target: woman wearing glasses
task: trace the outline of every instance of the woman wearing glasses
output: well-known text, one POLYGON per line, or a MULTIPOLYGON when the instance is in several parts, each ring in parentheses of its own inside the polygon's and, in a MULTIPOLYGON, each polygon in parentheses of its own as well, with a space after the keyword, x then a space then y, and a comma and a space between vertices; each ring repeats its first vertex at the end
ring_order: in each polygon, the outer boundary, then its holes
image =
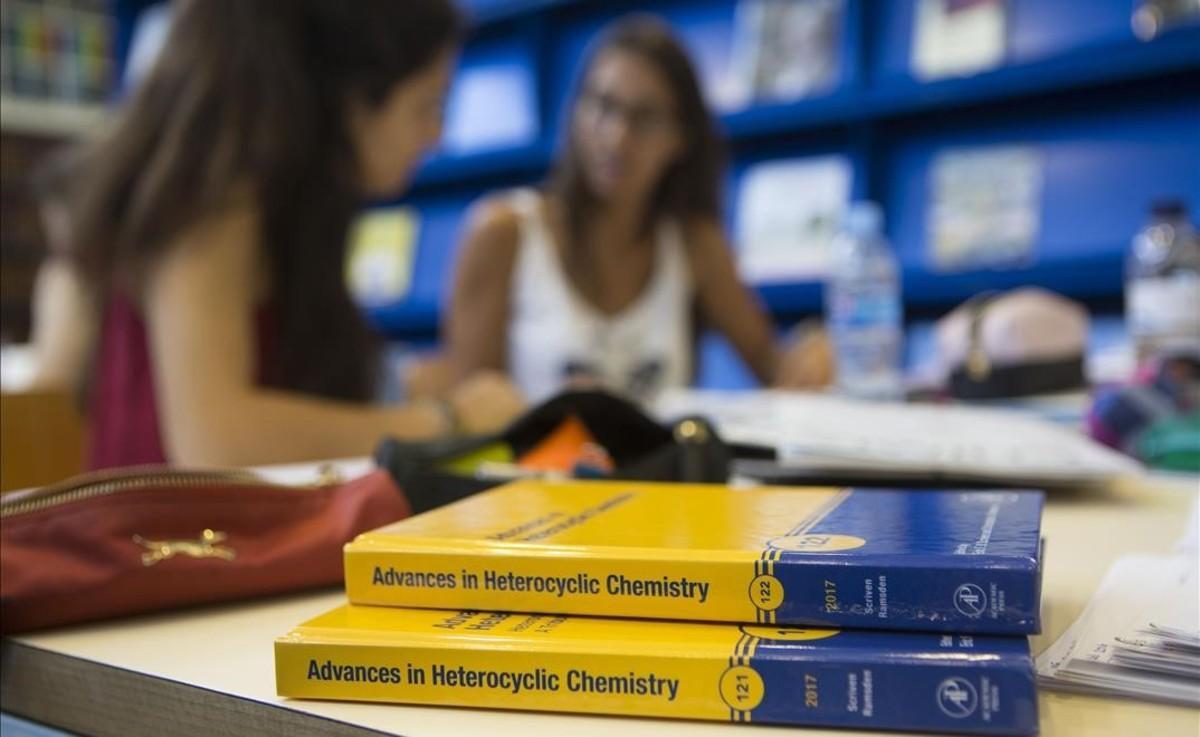
POLYGON ((484 368, 507 371, 529 400, 540 399, 566 385, 599 385, 647 402, 665 388, 688 385, 693 373, 696 315, 726 336, 762 383, 788 386, 825 384, 831 364, 821 339, 809 340, 782 351, 761 305, 739 281, 720 219, 721 146, 686 53, 663 23, 644 15, 619 21, 605 32, 589 55, 571 112, 565 146, 545 186, 488 197, 472 211, 458 265, 447 335, 451 376, 456 382, 484 368))

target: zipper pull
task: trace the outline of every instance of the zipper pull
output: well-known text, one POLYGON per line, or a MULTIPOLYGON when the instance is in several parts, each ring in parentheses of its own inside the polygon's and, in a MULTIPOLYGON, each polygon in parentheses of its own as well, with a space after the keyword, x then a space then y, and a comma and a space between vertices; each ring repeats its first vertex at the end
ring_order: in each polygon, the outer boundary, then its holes
POLYGON ((330 486, 343 483, 345 479, 340 469, 333 463, 327 462, 321 464, 317 470, 316 486, 330 486))
POLYGON ((701 421, 694 419, 685 419, 677 424, 673 430, 673 434, 680 451, 680 459, 679 468, 681 481, 690 482, 700 482, 705 480, 705 466, 704 457, 705 449, 709 442, 710 434, 707 425, 701 421))

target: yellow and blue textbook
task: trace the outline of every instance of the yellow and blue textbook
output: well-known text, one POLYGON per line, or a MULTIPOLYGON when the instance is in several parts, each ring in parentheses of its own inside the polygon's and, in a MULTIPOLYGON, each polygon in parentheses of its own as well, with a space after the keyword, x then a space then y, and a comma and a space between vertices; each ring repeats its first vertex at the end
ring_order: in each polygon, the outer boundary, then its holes
POLYGON ((768 488, 749 490, 712 485, 527 480, 518 481, 359 536, 344 548, 347 597, 355 604, 559 613, 663 619, 998 634, 1025 634, 1039 631, 1041 492, 768 488))
POLYGON ((593 618, 561 615, 432 610, 346 605, 304 623, 275 642, 277 693, 288 697, 683 718, 743 722, 1027 736, 1037 731, 1037 705, 1033 665, 1026 638, 919 633, 898 633, 593 618))

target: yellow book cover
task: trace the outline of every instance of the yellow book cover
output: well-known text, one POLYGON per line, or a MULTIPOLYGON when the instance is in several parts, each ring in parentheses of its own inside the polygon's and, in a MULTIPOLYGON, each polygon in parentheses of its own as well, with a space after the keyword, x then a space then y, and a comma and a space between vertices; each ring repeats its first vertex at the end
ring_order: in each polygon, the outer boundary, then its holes
POLYGON ((1036 700, 1032 662, 1025 638, 877 632, 591 618, 563 615, 431 610, 346 605, 306 622, 275 642, 277 692, 286 697, 702 719, 711 720, 1027 735, 1037 729, 1036 700))
POLYGON ((748 490, 723 486, 621 482, 520 480, 359 536, 345 547, 346 591, 355 604, 561 613, 665 619, 1010 634, 1037 631, 1040 591, 1039 527, 1042 496, 1039 492, 958 492, 939 490, 868 490, 772 487, 748 490))

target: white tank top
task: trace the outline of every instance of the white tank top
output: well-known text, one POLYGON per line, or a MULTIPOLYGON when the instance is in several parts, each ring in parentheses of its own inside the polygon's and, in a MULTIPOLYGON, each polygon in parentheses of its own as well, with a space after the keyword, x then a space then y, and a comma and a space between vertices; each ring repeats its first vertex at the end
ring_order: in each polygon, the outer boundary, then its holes
POLYGON ((526 188, 515 192, 510 200, 520 219, 519 245, 511 284, 509 325, 507 338, 509 374, 530 401, 540 401, 562 389, 571 377, 591 377, 607 389, 642 402, 651 402, 664 388, 686 386, 691 379, 693 343, 692 324, 692 281, 679 227, 666 222, 658 227, 654 242, 655 258, 652 275, 644 291, 628 306, 615 315, 605 315, 579 295, 569 281, 542 212, 540 194, 526 188))

